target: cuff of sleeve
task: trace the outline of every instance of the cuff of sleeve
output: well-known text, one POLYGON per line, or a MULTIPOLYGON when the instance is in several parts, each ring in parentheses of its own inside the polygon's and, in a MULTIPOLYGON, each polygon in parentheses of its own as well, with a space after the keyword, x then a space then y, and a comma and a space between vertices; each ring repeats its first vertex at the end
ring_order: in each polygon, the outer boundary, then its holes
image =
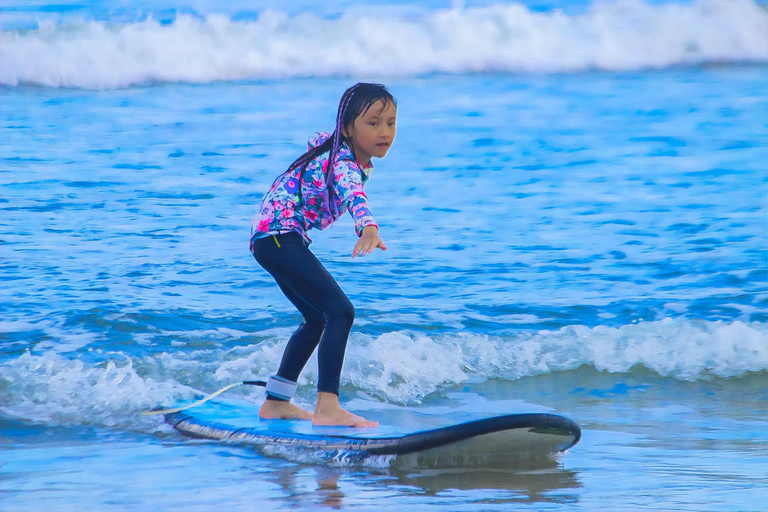
POLYGON ((370 221, 364 221, 356 228, 357 236, 361 238, 364 227, 373 226, 379 229, 379 225, 372 220, 368 220, 370 221))

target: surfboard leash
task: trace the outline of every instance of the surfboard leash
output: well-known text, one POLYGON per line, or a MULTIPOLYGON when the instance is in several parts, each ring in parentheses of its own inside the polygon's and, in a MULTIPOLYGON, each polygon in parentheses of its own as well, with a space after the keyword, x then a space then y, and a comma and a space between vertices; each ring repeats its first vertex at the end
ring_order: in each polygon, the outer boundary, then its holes
POLYGON ((202 404, 228 390, 241 385, 250 385, 266 387, 267 383, 266 381, 257 380, 255 381, 243 381, 230 384, 218 390, 202 399, 182 407, 167 409, 156 409, 149 411, 144 411, 140 413, 143 415, 151 415, 168 414, 182 411, 202 404))

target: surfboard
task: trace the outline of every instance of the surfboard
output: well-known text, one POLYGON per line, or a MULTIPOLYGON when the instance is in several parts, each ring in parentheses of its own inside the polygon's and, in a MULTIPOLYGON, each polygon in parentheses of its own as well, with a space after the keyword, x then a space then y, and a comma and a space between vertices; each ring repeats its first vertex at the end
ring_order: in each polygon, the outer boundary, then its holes
POLYGON ((192 437, 271 448, 285 448, 292 450, 321 452, 324 457, 342 458, 350 460, 376 456, 394 456, 402 461, 421 466, 459 466, 503 463, 507 461, 535 458, 564 452, 579 442, 582 433, 579 425, 565 417, 547 413, 521 413, 479 418, 458 414, 422 414, 410 409, 375 411, 381 426, 374 428, 318 427, 305 420, 265 420, 258 417, 258 404, 237 400, 213 400, 199 406, 165 415, 165 421, 183 434, 192 437))

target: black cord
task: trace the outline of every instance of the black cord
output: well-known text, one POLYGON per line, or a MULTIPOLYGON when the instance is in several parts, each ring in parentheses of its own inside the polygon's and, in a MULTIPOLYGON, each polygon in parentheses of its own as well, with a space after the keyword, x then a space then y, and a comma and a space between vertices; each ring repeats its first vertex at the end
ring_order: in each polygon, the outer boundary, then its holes
POLYGON ((242 384, 245 385, 252 385, 257 386, 266 387, 267 383, 265 381, 257 380, 255 381, 243 381, 242 384))

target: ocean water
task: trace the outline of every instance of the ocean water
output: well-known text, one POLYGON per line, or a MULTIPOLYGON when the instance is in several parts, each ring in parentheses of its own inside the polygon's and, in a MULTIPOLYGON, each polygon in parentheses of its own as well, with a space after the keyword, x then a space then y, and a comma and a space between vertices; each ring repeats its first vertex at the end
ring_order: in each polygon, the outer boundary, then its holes
MULTIPOLYGON (((768 487, 768 17, 764 2, 745 0, 654 1, 392 2, 216 2, 10 1, 0 10, 0 510, 598 510, 764 510, 768 487), (386 83, 398 100, 398 139, 365 188, 389 251, 351 260, 355 237, 349 218, 314 236, 313 250, 345 289, 358 311, 342 376, 342 399, 351 409, 373 418, 401 408, 479 414, 543 411, 569 416, 583 427, 583 440, 563 456, 506 467, 444 468, 402 467, 390 460, 344 463, 185 438, 144 411, 209 393, 229 383, 271 375, 299 316, 247 250, 250 221, 267 186, 301 151, 309 134, 331 127, 341 92, 359 79, 386 83)), ((302 374, 297 403, 311 408, 317 372, 314 358, 302 374)), ((227 396, 259 403, 263 392, 236 387, 227 396)))

